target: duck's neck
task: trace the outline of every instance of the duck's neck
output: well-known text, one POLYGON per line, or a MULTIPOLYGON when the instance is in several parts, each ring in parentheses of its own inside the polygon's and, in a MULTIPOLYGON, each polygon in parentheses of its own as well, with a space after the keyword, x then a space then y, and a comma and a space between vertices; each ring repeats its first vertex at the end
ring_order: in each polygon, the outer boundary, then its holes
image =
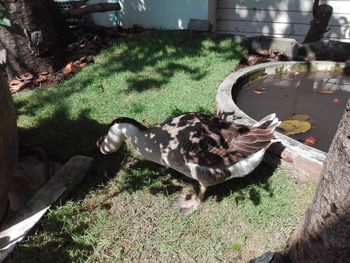
POLYGON ((106 154, 110 153, 115 152, 119 149, 126 137, 129 137, 132 141, 134 145, 134 141, 137 141, 140 136, 142 133, 141 128, 136 125, 132 123, 125 123, 121 122, 123 123, 114 123, 110 128, 106 136, 104 137, 100 146, 100 149, 102 153, 106 154))
POLYGON ((125 137, 131 138, 136 136, 140 134, 141 131, 140 130, 135 124, 127 123, 117 123, 113 125, 112 125, 110 129, 114 134, 121 134, 125 137))

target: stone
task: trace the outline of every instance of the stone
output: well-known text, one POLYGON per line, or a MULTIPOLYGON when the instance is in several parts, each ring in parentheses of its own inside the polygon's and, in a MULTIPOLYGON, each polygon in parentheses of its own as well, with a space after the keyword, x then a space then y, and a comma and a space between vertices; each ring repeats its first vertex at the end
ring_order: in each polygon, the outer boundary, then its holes
POLYGON ((251 37, 248 37, 245 41, 249 48, 251 52, 255 52, 255 53, 260 50, 270 50, 274 52, 281 52, 285 54, 287 56, 294 59, 298 57, 299 44, 295 39, 287 38, 277 38, 265 36, 255 36, 251 37))

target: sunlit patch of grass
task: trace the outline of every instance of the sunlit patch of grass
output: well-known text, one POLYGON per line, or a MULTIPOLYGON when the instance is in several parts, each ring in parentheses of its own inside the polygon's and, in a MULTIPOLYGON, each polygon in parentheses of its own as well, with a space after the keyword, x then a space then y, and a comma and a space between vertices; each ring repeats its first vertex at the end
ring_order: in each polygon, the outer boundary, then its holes
MULTIPOLYGON (((206 200, 196 212, 188 217, 181 216, 172 206, 182 188, 194 184, 172 170, 139 159, 127 143, 117 154, 107 157, 96 156, 96 169, 80 187, 76 188, 71 200, 53 209, 42 219, 36 232, 25 239, 8 259, 8 262, 232 262, 244 262, 269 250, 282 249, 288 237, 302 216, 312 191, 312 185, 308 183, 301 184, 286 171, 279 169, 275 170, 265 165, 259 166, 255 172, 245 178, 232 180, 209 190, 206 200)), ((152 126, 171 116, 185 112, 196 111, 214 114, 216 89, 223 79, 238 63, 245 51, 240 45, 229 39, 217 40, 196 33, 182 32, 151 31, 121 42, 112 48, 104 51, 96 59, 96 63, 87 67, 67 81, 56 87, 20 93, 15 96, 21 143, 30 146, 40 146, 47 150, 51 158, 65 160, 75 154, 88 154, 94 151, 97 138, 107 130, 107 125, 118 116, 128 116, 152 126)))

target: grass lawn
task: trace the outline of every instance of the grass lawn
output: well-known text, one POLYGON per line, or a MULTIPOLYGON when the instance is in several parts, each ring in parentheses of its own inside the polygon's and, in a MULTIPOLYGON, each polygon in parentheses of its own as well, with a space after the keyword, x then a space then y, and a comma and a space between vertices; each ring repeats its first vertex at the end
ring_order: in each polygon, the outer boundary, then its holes
MULTIPOLYGON (((242 179, 235 179, 210 189, 205 202, 195 213, 185 218, 171 206, 183 187, 188 187, 192 183, 174 171, 140 159, 128 144, 114 156, 104 157, 96 155, 96 169, 73 194, 70 200, 51 210, 41 221, 35 232, 21 243, 6 262, 230 262, 244 262, 267 251, 282 250, 289 236, 302 217, 313 189, 310 183, 299 183, 297 179, 281 168, 271 168, 262 164, 250 175, 242 179)), ((214 113, 216 91, 219 84, 237 65, 245 50, 232 40, 215 40, 195 33, 181 32, 151 31, 123 41, 103 52, 96 59, 96 63, 85 68, 69 80, 55 87, 39 90, 22 92, 15 96, 21 145, 39 146, 45 149, 52 159, 66 160, 75 154, 89 154, 93 151, 97 138, 106 132, 108 123, 119 116, 128 116, 149 125, 153 125, 173 115, 190 111, 214 113)))

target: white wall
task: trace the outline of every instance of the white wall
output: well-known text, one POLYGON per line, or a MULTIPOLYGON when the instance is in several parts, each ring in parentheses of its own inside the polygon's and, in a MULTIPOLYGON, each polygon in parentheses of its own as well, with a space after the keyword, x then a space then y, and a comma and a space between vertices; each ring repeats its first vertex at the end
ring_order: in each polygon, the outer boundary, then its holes
POLYGON ((140 25, 145 28, 175 29, 187 29, 188 23, 190 18, 201 19, 208 19, 208 0, 119 0, 122 7, 120 14, 121 27, 122 26, 126 28, 131 27, 135 24, 140 25))
MULTIPOLYGON (((263 34, 269 36, 296 38, 299 42, 303 40, 310 27, 310 22, 313 18, 312 13, 313 0, 218 0, 216 19, 216 29, 218 33, 224 33, 247 36, 258 35, 263 34)), ((330 31, 324 34, 324 39, 333 39, 345 41, 350 41, 350 1, 346 0, 321 0, 319 4, 330 4, 333 8, 333 13, 329 25, 330 31)))
MULTIPOLYGON (((89 19, 92 19, 94 23, 101 26, 110 27, 115 27, 117 22, 117 20, 116 11, 110 11, 106 12, 98 13, 93 13, 88 16, 90 16, 89 19)), ((116 3, 119 1, 115 0, 91 0, 87 2, 89 3, 87 4, 106 3, 116 3)))

